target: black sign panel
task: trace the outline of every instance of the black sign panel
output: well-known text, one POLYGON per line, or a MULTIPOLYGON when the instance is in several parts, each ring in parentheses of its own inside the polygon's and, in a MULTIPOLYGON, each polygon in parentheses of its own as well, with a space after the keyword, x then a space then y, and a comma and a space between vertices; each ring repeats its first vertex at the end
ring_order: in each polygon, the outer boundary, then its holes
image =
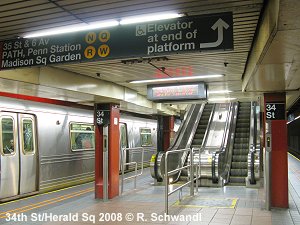
POLYGON ((148 57, 188 52, 212 51, 221 50, 233 50, 233 25, 232 12, 190 17, 181 17, 181 18, 150 22, 132 25, 120 25, 112 28, 52 36, 40 38, 35 38, 11 40, 0 42, 0 70, 23 67, 36 66, 44 66, 53 64, 83 62, 99 60, 118 59, 148 57))
POLYGON ((110 124, 110 111, 108 110, 96 110, 96 121, 97 125, 104 126, 106 126, 110 124))
POLYGON ((283 103, 266 103, 265 107, 266 115, 266 120, 285 120, 285 104, 283 103))
POLYGON ((207 97, 207 91, 206 87, 204 83, 185 83, 181 84, 168 84, 152 85, 148 85, 147 88, 147 98, 150 100, 157 101, 170 100, 174 101, 179 100, 189 100, 202 99, 206 99, 207 97))

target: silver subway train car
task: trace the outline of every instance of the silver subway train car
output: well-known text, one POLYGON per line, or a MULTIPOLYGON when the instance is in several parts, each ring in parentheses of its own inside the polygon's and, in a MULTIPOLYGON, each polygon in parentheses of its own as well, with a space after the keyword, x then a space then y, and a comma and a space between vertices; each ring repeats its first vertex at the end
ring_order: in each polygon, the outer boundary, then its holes
MULTIPOLYGON (((83 109, 37 102, 5 97, 0 97, 0 201, 4 201, 22 196, 53 190, 65 187, 94 180, 95 137, 94 133, 93 114, 93 110, 83 109)), ((149 147, 156 151, 157 134, 156 130, 157 124, 156 120, 152 119, 142 119, 135 116, 126 115, 121 114, 120 123, 120 143, 121 147, 138 147, 142 146, 149 147)), ((149 161, 152 152, 145 153, 144 161, 149 161)), ((134 160, 135 155, 129 155, 127 161, 134 160)))

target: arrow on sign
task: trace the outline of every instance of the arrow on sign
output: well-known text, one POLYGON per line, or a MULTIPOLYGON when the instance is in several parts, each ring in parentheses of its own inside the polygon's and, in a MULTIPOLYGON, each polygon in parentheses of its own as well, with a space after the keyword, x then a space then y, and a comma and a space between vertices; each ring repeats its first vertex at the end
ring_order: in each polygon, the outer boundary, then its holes
POLYGON ((223 20, 220 17, 215 24, 211 27, 214 31, 215 30, 218 28, 218 37, 217 41, 208 43, 204 43, 200 44, 200 48, 211 48, 219 46, 223 41, 223 28, 228 29, 229 25, 223 20))

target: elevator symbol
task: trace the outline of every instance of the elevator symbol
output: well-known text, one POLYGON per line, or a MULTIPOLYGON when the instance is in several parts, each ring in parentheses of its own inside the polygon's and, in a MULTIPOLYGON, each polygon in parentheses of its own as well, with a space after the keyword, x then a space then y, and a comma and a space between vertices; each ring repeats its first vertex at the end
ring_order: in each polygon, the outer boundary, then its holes
POLYGON ((137 25, 136 28, 136 36, 145 36, 147 32, 146 31, 146 25, 137 25))

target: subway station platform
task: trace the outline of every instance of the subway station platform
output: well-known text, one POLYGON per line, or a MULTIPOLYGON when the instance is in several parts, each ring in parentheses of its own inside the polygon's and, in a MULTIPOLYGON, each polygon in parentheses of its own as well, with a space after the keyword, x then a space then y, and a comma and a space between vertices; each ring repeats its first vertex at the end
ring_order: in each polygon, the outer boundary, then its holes
POLYGON ((178 194, 174 193, 169 200, 169 216, 164 215, 164 186, 160 186, 154 185, 148 169, 145 170, 143 175, 137 180, 137 189, 133 190, 133 180, 125 181, 124 192, 121 196, 105 202, 94 198, 94 183, 90 183, 44 194, 34 196, 6 203, 0 204, 0 224, 14 224, 85 224, 166 224, 231 225, 295 225, 300 224, 300 161, 291 155, 289 155, 289 209, 273 209, 269 211, 264 210, 264 189, 253 189, 235 186, 227 186, 223 188, 209 188, 201 187, 193 198, 189 197, 189 190, 188 188, 183 191, 183 197, 181 202, 178 201, 178 194), (11 221, 6 221, 8 213, 11 215, 11 221), (60 215, 64 215, 64 217, 59 218, 60 215), (55 219, 60 221, 50 221, 55 219))

